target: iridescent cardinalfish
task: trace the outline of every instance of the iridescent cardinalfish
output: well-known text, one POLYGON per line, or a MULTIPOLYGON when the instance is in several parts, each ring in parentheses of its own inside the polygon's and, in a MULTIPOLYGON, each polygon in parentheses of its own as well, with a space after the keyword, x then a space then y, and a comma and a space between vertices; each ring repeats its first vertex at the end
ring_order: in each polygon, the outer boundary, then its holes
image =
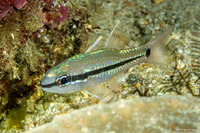
MULTIPOLYGON (((107 97, 112 94, 104 87, 98 87, 99 85, 112 79, 112 78, 134 66, 141 63, 164 64, 169 64, 169 55, 166 46, 165 46, 168 41, 171 31, 171 29, 162 33, 158 36, 144 45, 136 48, 132 48, 119 50, 118 49, 110 48, 101 49, 96 51, 91 51, 87 53, 81 54, 76 55, 67 59, 58 65, 54 67, 49 70, 41 81, 40 85, 44 91, 55 93, 72 93, 84 90, 86 92, 101 99, 102 98, 107 97)), ((113 32, 111 36, 107 39, 111 39, 107 42, 114 43, 123 42, 120 36, 121 35, 117 35, 113 32)), ((97 41, 93 43, 98 43, 97 41)))

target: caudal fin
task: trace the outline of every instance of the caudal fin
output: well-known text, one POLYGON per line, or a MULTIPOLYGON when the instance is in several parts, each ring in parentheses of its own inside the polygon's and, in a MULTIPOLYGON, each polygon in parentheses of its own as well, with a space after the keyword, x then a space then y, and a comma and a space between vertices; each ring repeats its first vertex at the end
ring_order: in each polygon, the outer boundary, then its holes
POLYGON ((166 43, 168 42, 170 34, 173 31, 170 29, 162 33, 158 36, 152 40, 147 43, 146 45, 147 49, 146 53, 147 59, 146 58, 145 62, 155 64, 169 64, 169 55, 168 51, 166 47, 166 43))

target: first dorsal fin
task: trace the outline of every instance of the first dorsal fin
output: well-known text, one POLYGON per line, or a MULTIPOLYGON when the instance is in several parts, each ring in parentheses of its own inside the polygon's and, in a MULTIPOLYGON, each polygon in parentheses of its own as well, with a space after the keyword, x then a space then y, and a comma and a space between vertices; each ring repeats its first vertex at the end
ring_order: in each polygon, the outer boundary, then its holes
POLYGON ((101 48, 99 47, 103 47, 102 44, 101 39, 102 41, 102 35, 97 35, 93 41, 92 42, 87 49, 85 53, 86 53, 98 50, 99 49, 101 48), (101 44, 101 45, 100 46, 100 44, 101 44))
MULTIPOLYGON (((100 49, 106 48, 117 49, 119 50, 125 47, 128 41, 128 39, 118 30, 120 22, 118 22, 113 29, 109 35, 106 42, 105 41, 105 36, 104 36, 100 34, 96 35, 85 52, 86 53, 96 51, 100 49)), ((94 37, 92 36, 91 36, 92 38, 94 37)))

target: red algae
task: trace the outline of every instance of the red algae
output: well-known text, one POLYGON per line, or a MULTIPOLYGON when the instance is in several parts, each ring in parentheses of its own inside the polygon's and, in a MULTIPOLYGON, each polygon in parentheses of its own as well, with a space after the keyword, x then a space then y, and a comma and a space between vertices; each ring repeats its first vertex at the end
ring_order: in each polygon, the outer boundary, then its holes
POLYGON ((26 4, 26 0, 0 0, 0 20, 2 18, 14 7, 18 9, 20 9, 26 4))
POLYGON ((52 6, 52 4, 53 0, 47 1, 49 0, 45 0, 46 5, 45 6, 43 9, 44 15, 45 13, 45 19, 44 23, 47 25, 51 25, 52 28, 55 28, 56 27, 64 21, 65 21, 68 15, 69 11, 69 7, 65 6, 64 5, 60 3, 57 6, 56 4, 56 8, 52 6))

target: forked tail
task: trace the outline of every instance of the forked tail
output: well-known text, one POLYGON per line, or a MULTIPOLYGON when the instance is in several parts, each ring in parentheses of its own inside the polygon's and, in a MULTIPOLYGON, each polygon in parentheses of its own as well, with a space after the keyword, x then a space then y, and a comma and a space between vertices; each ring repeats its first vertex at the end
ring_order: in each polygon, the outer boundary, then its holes
POLYGON ((146 49, 146 54, 147 60, 146 58, 145 62, 153 64, 169 64, 169 55, 166 45, 167 41, 168 42, 170 34, 173 31, 170 29, 162 33, 158 36, 152 40, 147 43, 146 45, 147 51, 146 49))

